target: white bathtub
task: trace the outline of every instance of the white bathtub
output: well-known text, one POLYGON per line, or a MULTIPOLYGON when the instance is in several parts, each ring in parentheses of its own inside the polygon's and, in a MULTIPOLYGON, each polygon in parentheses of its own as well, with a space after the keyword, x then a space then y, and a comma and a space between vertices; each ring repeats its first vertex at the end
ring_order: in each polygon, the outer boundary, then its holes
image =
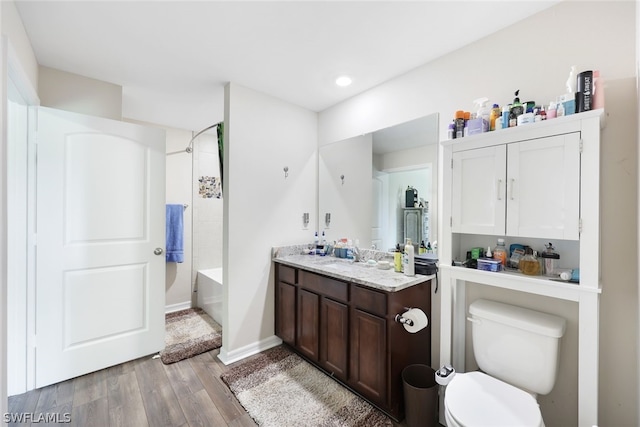
POLYGON ((197 274, 197 305, 201 308, 219 324, 223 326, 222 320, 223 302, 223 268, 215 268, 213 269, 199 270, 197 274))

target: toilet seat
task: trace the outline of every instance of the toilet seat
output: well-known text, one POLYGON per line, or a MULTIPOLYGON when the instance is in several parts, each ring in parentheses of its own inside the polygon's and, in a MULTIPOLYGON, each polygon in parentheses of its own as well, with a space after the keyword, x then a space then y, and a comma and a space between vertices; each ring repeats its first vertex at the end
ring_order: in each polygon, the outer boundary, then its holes
POLYGON ((481 372, 471 372, 456 375, 446 388, 445 401, 445 412, 449 426, 454 425, 473 427, 488 426, 495 427, 502 426, 539 427, 544 425, 538 404, 532 395, 524 391, 481 372))

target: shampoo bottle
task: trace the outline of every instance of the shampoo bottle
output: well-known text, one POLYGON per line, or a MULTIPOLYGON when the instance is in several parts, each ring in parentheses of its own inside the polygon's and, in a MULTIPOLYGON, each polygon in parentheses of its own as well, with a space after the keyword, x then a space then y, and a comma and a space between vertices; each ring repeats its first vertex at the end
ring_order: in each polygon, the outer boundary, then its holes
POLYGON ((496 122, 500 120, 501 114, 501 109, 500 109, 498 104, 493 104, 493 106, 490 113, 490 131, 493 131, 497 129, 501 129, 501 127, 498 122, 498 127, 496 126, 496 122))
POLYGON ((403 260, 404 274, 407 276, 415 276, 415 271, 414 248, 411 239, 407 239, 407 242, 404 248, 404 255, 403 260))

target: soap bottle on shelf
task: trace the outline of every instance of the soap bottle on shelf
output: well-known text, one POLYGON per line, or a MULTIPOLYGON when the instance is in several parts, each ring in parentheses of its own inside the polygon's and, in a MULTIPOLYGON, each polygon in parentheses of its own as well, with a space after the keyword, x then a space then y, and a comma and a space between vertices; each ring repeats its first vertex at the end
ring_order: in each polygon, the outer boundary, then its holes
POLYGON ((404 274, 407 276, 415 276, 415 271, 414 248, 410 238, 408 238, 404 248, 403 264, 404 270, 404 274))
POLYGON ((532 248, 528 247, 527 246, 525 254, 520 260, 519 265, 519 269, 523 274, 536 276, 540 274, 540 264, 536 257, 534 256, 532 248))
POLYGON ((424 240, 422 240, 419 249, 419 254, 423 254, 427 252, 427 247, 425 245, 424 240))

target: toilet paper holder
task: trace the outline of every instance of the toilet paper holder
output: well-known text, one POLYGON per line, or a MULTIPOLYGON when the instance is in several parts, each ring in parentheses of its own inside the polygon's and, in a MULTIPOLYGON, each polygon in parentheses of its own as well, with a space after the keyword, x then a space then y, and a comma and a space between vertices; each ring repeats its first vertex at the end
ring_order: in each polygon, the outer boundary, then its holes
MULTIPOLYGON (((413 320, 403 317, 402 314, 397 313, 394 319, 394 320, 399 323, 408 325, 409 326, 413 326, 414 324, 413 320)), ((410 310, 410 308, 405 308, 405 312, 406 311, 410 310)))

